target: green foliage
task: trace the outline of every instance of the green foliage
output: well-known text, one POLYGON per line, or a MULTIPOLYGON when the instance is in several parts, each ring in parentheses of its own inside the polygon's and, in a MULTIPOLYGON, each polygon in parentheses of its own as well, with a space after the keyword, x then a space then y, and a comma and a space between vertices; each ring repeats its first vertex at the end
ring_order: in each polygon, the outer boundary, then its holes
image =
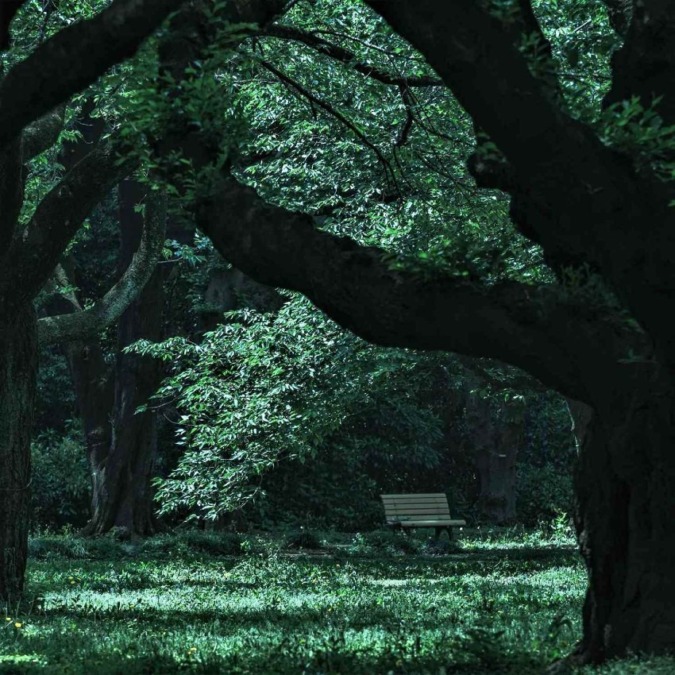
POLYGON ((573 489, 571 473, 563 474, 553 466, 547 465, 539 467, 525 464, 518 467, 517 486, 517 507, 519 520, 530 527, 542 521, 548 521, 561 514, 571 513, 573 509, 573 489))
POLYGON ((551 43, 557 76, 561 84, 566 107, 573 116, 583 122, 593 124, 598 121, 602 113, 602 100, 611 85, 611 55, 621 44, 620 38, 610 26, 606 8, 593 0, 534 0, 533 7, 545 34, 551 43))
POLYGON ((675 176, 675 162, 673 154, 675 150, 675 125, 665 125, 657 110, 662 97, 656 97, 647 107, 636 95, 629 99, 617 102, 604 111, 601 121, 601 138, 606 144, 627 154, 633 159, 636 169, 640 171, 650 168, 661 180, 672 180, 675 176))
MULTIPOLYGON (((268 37, 261 40, 266 61, 274 63, 293 84, 271 77, 268 69, 254 67, 239 89, 239 102, 250 131, 241 147, 241 162, 235 166, 241 177, 267 199, 292 210, 315 214, 321 227, 388 250, 391 267, 408 269, 423 278, 451 274, 492 283, 509 277, 531 282, 545 276, 540 249, 515 233, 508 219, 508 200, 497 191, 477 191, 465 163, 476 147, 472 123, 447 88, 440 86, 414 87, 402 96, 398 87, 385 85, 315 50, 291 41, 268 37), (412 118, 413 122, 404 143, 400 133, 412 118), (324 105, 319 105, 302 92, 308 92, 324 105)), ((355 62, 371 65, 396 77, 435 76, 411 47, 361 4, 320 0, 310 6, 303 2, 284 18, 285 25, 323 35, 330 42, 355 54, 355 62)))
POLYGON ((75 401, 71 378, 66 359, 56 348, 41 349, 39 360, 40 367, 38 371, 36 400, 35 407, 35 425, 38 430, 52 429, 62 433, 68 428, 69 422, 76 414, 75 401))
POLYGON ((413 537, 402 532, 395 532, 389 530, 377 530, 363 534, 359 533, 355 534, 350 545, 350 551, 357 553, 370 553, 394 555, 397 554, 412 554, 419 553, 422 549, 422 545, 421 541, 413 537))
POLYGON ((140 556, 153 559, 171 556, 182 556, 186 557, 203 555, 218 556, 241 556, 246 551, 257 550, 257 545, 237 534, 226 532, 211 532, 192 529, 175 534, 161 534, 150 538, 128 541, 121 541, 112 533, 98 537, 86 537, 76 536, 71 533, 64 535, 42 534, 29 538, 29 554, 36 559, 52 560, 62 558, 77 560, 118 560, 136 558, 140 556))
POLYGON ((59 528, 66 525, 83 526, 88 516, 91 487, 85 449, 82 440, 82 431, 77 424, 71 423, 64 433, 54 430, 46 430, 35 438, 32 445, 32 495, 33 527, 42 528, 59 528))
POLYGON ((241 536, 235 533, 223 532, 201 532, 197 530, 189 530, 181 535, 181 541, 190 549, 196 552, 212 555, 241 555, 243 551, 242 545, 245 541, 241 536))
POLYGON ((418 404, 415 395, 424 382, 410 378, 420 366, 415 356, 402 350, 377 350, 342 330, 299 297, 294 297, 274 316, 245 311, 228 314, 229 322, 206 335, 200 345, 178 337, 159 345, 140 342, 133 349, 174 363, 174 374, 164 382, 157 395, 160 401, 168 401, 177 411, 177 436, 185 451, 169 478, 158 480, 158 496, 164 512, 177 511, 211 519, 240 507, 259 493, 263 476, 281 461, 309 462, 323 453, 326 446, 340 446, 343 459, 377 443, 382 454, 405 449, 409 463, 436 465, 437 459, 433 445, 440 437, 439 421, 430 409, 418 404), (381 424, 368 427, 369 414, 379 410, 381 424))

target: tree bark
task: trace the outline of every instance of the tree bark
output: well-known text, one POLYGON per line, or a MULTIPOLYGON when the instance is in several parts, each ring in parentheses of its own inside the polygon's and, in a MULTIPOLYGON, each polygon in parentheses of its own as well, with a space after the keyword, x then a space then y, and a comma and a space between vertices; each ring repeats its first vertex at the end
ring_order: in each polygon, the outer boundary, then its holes
MULTIPOLYGON (((158 528, 153 506, 152 474, 157 450, 156 414, 150 410, 136 414, 138 406, 145 404, 157 388, 161 377, 161 365, 157 360, 123 352, 124 348, 142 338, 156 341, 161 339, 164 298, 163 287, 164 275, 161 267, 156 267, 138 299, 123 313, 118 325, 118 351, 114 373, 112 409, 108 407, 105 414, 113 419, 109 422, 104 445, 98 443, 98 434, 87 440, 92 479, 92 517, 84 531, 89 534, 101 534, 115 528, 126 536, 141 536, 154 534, 158 528)), ((120 185, 120 220, 122 236, 120 262, 123 268, 127 265, 138 245, 142 224, 142 216, 134 212, 134 206, 143 199, 144 191, 138 183, 128 181, 120 185)), ((110 388, 107 397, 93 412, 92 420, 99 420, 95 427, 100 427, 102 411, 110 399, 110 388)))
POLYGON ((37 340, 36 319, 31 303, 9 312, 2 312, 2 322, 0 326, 0 497, 2 504, 0 511, 0 599, 11 601, 18 599, 23 590, 27 556, 27 542, 30 512, 30 442, 36 384, 37 362, 37 340))
POLYGON ((471 429, 470 446, 471 456, 479 478, 478 506, 481 516, 489 522, 497 524, 506 524, 516 519, 516 459, 522 439, 524 427, 522 410, 511 410, 508 404, 495 404, 493 397, 482 396, 475 390, 480 380, 467 373, 467 378, 465 411, 467 426, 471 429))
POLYGON ((674 432, 675 394, 673 387, 651 381, 651 387, 640 388, 626 407, 629 414, 595 415, 585 437, 576 478, 577 498, 577 527, 582 553, 588 566, 589 584, 583 614, 584 636, 576 654, 577 659, 585 663, 621 656, 629 652, 665 653, 675 651, 675 533, 675 473, 674 432))
MULTIPOLYGON (((92 478, 92 517, 85 531, 89 534, 101 534, 116 527, 127 536, 154 534, 158 528, 153 509, 153 492, 151 482, 157 447, 156 415, 152 410, 136 414, 137 407, 146 402, 158 386, 160 378, 160 365, 152 358, 120 353, 117 358, 115 378, 111 443, 104 449, 93 443, 88 446, 92 478)), ((147 284, 140 299, 133 304, 121 319, 118 331, 120 349, 142 338, 156 340, 160 337, 162 306, 162 274, 158 269, 147 284)))

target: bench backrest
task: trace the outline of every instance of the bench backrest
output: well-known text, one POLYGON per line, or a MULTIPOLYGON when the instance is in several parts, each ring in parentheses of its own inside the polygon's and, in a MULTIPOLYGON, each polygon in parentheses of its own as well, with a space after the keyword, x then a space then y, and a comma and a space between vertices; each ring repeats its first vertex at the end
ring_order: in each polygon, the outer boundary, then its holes
POLYGON ((407 520, 445 520, 450 518, 450 514, 446 493, 431 493, 429 494, 382 494, 381 498, 384 506, 386 521, 392 521, 403 522, 407 520))

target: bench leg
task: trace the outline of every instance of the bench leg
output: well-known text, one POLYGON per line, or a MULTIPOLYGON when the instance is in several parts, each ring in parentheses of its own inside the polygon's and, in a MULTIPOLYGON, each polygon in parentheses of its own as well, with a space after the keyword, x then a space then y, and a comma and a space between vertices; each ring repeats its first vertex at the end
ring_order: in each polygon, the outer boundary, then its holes
POLYGON ((439 540, 441 532, 446 529, 448 536, 449 541, 453 541, 453 535, 452 528, 449 526, 446 527, 442 526, 439 526, 435 527, 435 540, 439 540))

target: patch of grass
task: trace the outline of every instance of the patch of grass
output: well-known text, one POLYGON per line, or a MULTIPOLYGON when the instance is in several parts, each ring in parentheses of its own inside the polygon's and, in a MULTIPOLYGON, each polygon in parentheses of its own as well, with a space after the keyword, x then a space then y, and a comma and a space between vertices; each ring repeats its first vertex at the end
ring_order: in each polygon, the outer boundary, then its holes
POLYGON ((660 657, 646 658, 632 657, 627 659, 619 660, 611 662, 597 669, 588 668, 581 671, 584 675, 671 675, 675 672, 675 658, 670 657, 660 657))
MULTIPOLYGON (((368 556, 344 548, 341 557, 285 554, 281 545, 289 533, 264 543, 252 537, 241 542, 235 556, 211 532, 172 537, 164 536, 142 543, 132 555, 117 547, 112 557, 75 557, 76 544, 50 542, 31 563, 26 601, 0 610, 0 673, 138 674, 143 673, 277 673, 420 674, 539 673, 548 663, 570 652, 579 635, 585 573, 578 557, 566 547, 501 546, 478 547, 465 540, 464 549, 443 555, 415 554, 388 553, 384 535, 369 536, 368 556)), ((664 660, 671 670, 640 670, 642 662, 620 662, 601 672, 611 675, 675 672, 673 660, 664 660)))
POLYGON ((166 534, 142 540, 128 540, 120 539, 113 534, 99 537, 87 538, 74 535, 66 536, 51 534, 37 536, 29 539, 29 555, 34 558, 47 560, 57 558, 115 560, 141 556, 146 558, 155 556, 205 554, 230 556, 235 555, 243 555, 246 550, 251 551, 255 546, 240 535, 232 533, 187 530, 177 534, 166 534))

